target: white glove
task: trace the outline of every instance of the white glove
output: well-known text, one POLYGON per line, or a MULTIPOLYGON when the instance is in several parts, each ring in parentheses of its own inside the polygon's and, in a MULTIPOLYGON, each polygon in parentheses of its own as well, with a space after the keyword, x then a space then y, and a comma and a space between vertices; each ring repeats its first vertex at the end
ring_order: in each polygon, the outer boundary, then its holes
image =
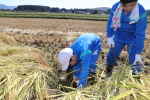
POLYGON ((135 57, 135 58, 134 64, 135 66, 138 61, 144 68, 145 66, 142 61, 141 56, 142 55, 136 54, 135 57))
POLYGON ((110 48, 114 48, 114 43, 115 45, 113 38, 110 37, 109 39, 108 37, 107 44, 109 47, 110 48))
POLYGON ((62 81, 66 81, 66 77, 65 76, 61 76, 63 77, 60 77, 61 82, 62 81))
POLYGON ((82 90, 83 88, 82 84, 81 83, 79 87, 78 85, 78 90, 82 90))

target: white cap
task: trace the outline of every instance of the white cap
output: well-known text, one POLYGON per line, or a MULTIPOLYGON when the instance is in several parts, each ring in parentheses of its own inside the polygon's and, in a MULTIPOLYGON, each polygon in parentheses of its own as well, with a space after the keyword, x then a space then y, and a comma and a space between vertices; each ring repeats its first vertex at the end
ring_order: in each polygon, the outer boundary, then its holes
POLYGON ((58 60, 62 66, 62 70, 64 71, 68 69, 66 68, 68 68, 70 59, 73 54, 73 50, 70 48, 65 48, 61 50, 58 55, 58 60))

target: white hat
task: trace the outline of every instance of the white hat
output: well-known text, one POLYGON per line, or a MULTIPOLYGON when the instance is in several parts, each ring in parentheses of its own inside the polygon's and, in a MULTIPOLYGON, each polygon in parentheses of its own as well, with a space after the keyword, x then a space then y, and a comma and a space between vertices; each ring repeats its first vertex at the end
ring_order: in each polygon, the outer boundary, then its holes
POLYGON ((70 59, 73 54, 73 50, 70 48, 65 48, 61 50, 58 55, 58 60, 62 66, 62 70, 64 71, 68 68, 70 59))

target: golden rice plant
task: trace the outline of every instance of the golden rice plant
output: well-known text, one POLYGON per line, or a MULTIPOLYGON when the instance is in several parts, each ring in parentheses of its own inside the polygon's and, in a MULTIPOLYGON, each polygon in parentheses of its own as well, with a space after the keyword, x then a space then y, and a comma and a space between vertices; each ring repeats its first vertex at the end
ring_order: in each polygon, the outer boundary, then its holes
MULTIPOLYGON (((40 19, 21 19, 5 18, 0 19, 0 24, 2 19, 5 24, 1 24, 1 31, 11 31, 17 34, 13 35, 17 41, 26 45, 35 45, 37 49, 25 46, 19 47, 21 46, 16 46, 12 47, 7 44, 11 44, 10 39, 5 39, 7 40, 0 39, 0 86, 0 99, 6 100, 35 100, 33 99, 41 100, 45 99, 49 100, 53 99, 68 100, 84 100, 82 99, 91 100, 149 100, 150 98, 150 84, 150 77, 148 68, 144 70, 142 74, 133 76, 130 71, 130 66, 123 63, 127 60, 117 60, 118 64, 114 67, 118 69, 117 71, 113 70, 113 74, 112 77, 106 78, 102 78, 105 70, 106 65, 105 58, 109 48, 108 49, 105 33, 106 22, 86 21, 62 20, 40 19), (79 90, 70 86, 65 86, 59 83, 58 76, 58 72, 54 69, 56 69, 60 66, 57 60, 57 55, 60 50, 65 47, 69 47, 71 43, 73 43, 79 35, 86 33, 87 32, 93 32, 98 35, 103 39, 103 45, 105 45, 97 63, 98 65, 97 72, 93 79, 89 82, 87 87, 82 90, 79 90), (8 26, 7 30, 4 28, 8 26), (101 60, 101 55, 103 57, 101 60), (42 50, 43 52, 39 51, 42 50), (6 41, 6 43, 3 42, 6 41)), ((147 28, 147 41, 143 55, 144 63, 149 63, 148 55, 150 50, 148 50, 149 44, 149 28, 147 28)), ((127 54, 121 53, 120 57, 126 58, 127 54)), ((91 76, 88 78, 92 78, 91 76)), ((123 50, 126 51, 126 49, 123 50)))
POLYGON ((4 42, 6 44, 14 45, 18 44, 14 38, 10 36, 5 34, 5 33, 0 32, 0 43, 4 42))
POLYGON ((145 100, 149 100, 150 98, 150 75, 141 74, 134 76, 135 75, 131 75, 130 67, 125 65, 126 66, 119 66, 121 67, 119 71, 113 73, 112 77, 106 78, 102 78, 102 77, 104 73, 104 69, 103 71, 99 71, 103 65, 101 64, 100 63, 95 76, 94 74, 94 78, 96 79, 91 79, 95 82, 94 83, 93 85, 89 85, 85 88, 81 90, 76 88, 65 86, 61 86, 61 88, 64 88, 72 90, 72 91, 68 93, 64 93, 56 95, 48 96, 47 98, 63 96, 57 99, 60 100, 84 100, 82 99, 89 100, 140 100, 144 99, 145 100))
MULTIPOLYGON (((37 99, 38 100, 42 100, 48 96, 56 94, 58 94, 58 89, 57 91, 55 90, 57 85, 58 85, 58 77, 57 77, 55 69, 51 68, 48 63, 43 52, 35 48, 27 47, 16 46, 8 45, 9 42, 7 41, 2 41, 2 43, 0 43, 0 87, 0 99, 3 100, 33 100, 37 99)), ((7 36, 7 39, 4 40, 10 39, 10 36, 7 36)))

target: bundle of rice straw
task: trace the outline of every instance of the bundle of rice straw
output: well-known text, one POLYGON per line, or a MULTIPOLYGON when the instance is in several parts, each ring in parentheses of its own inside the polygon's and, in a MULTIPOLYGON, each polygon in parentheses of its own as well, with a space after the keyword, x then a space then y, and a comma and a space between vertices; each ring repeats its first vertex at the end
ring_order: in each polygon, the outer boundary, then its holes
POLYGON ((56 94, 57 91, 53 92, 52 92, 56 87, 58 84, 58 78, 55 72, 56 72, 54 68, 49 67, 46 57, 45 57, 43 52, 35 48, 24 46, 19 46, 17 45, 17 41, 10 36, 5 34, 0 34, 0 99, 3 100, 42 100, 48 96, 53 94, 50 93, 56 94))

